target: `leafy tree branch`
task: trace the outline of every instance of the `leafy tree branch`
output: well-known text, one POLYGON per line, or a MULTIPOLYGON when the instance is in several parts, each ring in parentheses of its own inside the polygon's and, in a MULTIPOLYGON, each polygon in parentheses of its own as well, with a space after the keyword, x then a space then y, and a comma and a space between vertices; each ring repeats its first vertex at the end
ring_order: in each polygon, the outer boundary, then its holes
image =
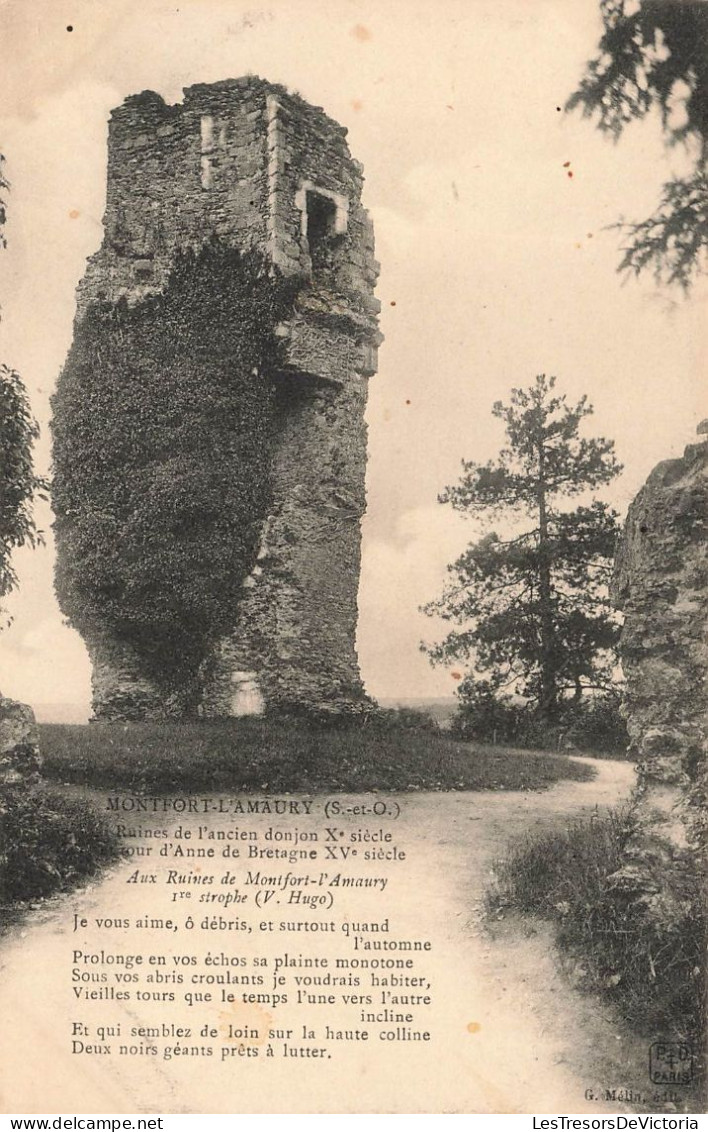
POLYGON ((595 57, 588 63, 585 75, 565 105, 567 110, 580 109, 584 116, 595 119, 599 128, 617 140, 630 122, 645 118, 653 109, 659 113, 666 143, 669 148, 683 143, 693 155, 694 168, 690 175, 664 183, 656 213, 642 221, 617 225, 627 237, 618 271, 636 275, 650 270, 658 282, 677 284, 687 291, 698 273, 705 269, 708 240, 708 182, 706 178, 706 159, 708 152, 708 4, 703 0, 600 0, 603 31, 595 57))

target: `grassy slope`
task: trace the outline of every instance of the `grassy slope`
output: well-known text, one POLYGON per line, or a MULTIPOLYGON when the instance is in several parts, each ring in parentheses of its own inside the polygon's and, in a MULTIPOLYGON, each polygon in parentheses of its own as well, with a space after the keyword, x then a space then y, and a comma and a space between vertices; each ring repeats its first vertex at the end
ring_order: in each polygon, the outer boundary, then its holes
POLYGON ((565 830, 524 838, 495 866, 496 884, 486 899, 492 920, 509 910, 545 918, 555 924, 558 947, 572 959, 577 984, 614 1002, 634 1030, 650 1039, 692 1043, 701 1079, 697 1087, 704 1089, 705 1058, 703 1048, 706 1021, 705 904, 701 878, 688 856, 675 859, 668 889, 677 897, 673 905, 613 883, 613 874, 630 860, 624 851, 636 828, 631 807, 575 821, 565 830))
POLYGON ((19 919, 29 903, 39 901, 58 892, 68 891, 89 878, 101 867, 119 858, 120 849, 118 839, 103 816, 85 799, 69 796, 67 791, 39 785, 34 787, 10 788, 4 792, 0 825, 0 934, 19 919))
POLYGON ((56 781, 115 787, 137 791, 213 790, 270 791, 473 790, 493 789, 528 790, 545 788, 560 779, 586 780, 594 776, 592 769, 561 756, 462 743, 432 732, 366 726, 312 727, 300 722, 245 719, 217 723, 46 725, 40 726, 45 776, 56 781))

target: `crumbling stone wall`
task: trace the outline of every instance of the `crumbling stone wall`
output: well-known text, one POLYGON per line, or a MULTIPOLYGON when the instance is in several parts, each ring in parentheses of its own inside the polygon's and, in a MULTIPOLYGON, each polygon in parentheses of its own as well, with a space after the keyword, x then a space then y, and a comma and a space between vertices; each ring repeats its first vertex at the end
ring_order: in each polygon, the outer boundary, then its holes
POLYGON ((40 780, 41 762, 38 732, 33 711, 28 705, 0 696, 0 798, 3 789, 10 787, 23 788, 34 785, 40 780))
POLYGON ((231 695, 235 711, 247 711, 254 694, 254 682, 279 704, 292 710, 304 705, 324 712, 350 710, 362 702, 363 692, 359 678, 354 644, 357 618, 357 589, 346 580, 359 577, 360 521, 365 506, 364 483, 366 440, 363 415, 366 393, 364 378, 339 392, 326 382, 293 385, 287 378, 280 385, 277 413, 278 436, 273 463, 274 498, 271 511, 263 524, 258 561, 245 583, 234 633, 220 643, 205 689, 204 714, 218 714, 221 706, 231 695), (317 461, 303 463, 303 455, 317 452, 317 461))
MULTIPOLYGON (((92 304, 126 301, 132 306, 165 288, 175 261, 186 248, 197 249, 215 237, 238 250, 261 252, 278 271, 295 282, 295 297, 288 317, 272 329, 280 346, 278 371, 267 374, 277 391, 270 457, 270 504, 262 519, 255 566, 245 579, 233 611, 233 630, 214 643, 200 670, 199 714, 209 717, 273 708, 356 711, 366 704, 355 651, 361 518, 365 505, 366 428, 364 418, 368 379, 376 370, 378 300, 372 295, 378 272, 371 223, 361 203, 362 168, 348 153, 345 128, 285 89, 252 77, 187 88, 183 103, 170 107, 153 91, 131 97, 110 115, 107 195, 103 245, 90 260, 77 294, 77 320, 91 317, 92 304)), ((172 692, 170 704, 137 652, 106 634, 80 626, 93 661, 94 715, 107 719, 179 716, 194 690, 172 692)), ((208 397, 209 359, 204 358, 205 393, 208 397)))
POLYGON ((623 881, 657 891, 662 885, 662 867, 684 854, 704 854, 707 845, 706 774, 708 763, 707 711, 708 699, 708 440, 688 446, 682 458, 659 464, 631 505, 616 563, 613 590, 615 604, 625 613, 620 649, 626 681, 625 709, 632 750, 638 761, 638 807, 640 834, 634 846, 634 861, 624 870, 623 881))

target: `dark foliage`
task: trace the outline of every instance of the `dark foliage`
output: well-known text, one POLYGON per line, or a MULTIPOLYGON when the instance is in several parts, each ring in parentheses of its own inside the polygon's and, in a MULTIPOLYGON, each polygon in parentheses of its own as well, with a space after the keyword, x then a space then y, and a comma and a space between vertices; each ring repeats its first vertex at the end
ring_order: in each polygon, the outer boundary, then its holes
POLYGON ((614 688, 586 700, 579 704, 572 703, 563 721, 568 724, 564 739, 579 750, 587 750, 593 753, 618 758, 630 758, 629 749, 629 736, 624 716, 621 709, 622 699, 621 690, 614 688))
POLYGON ((37 532, 31 510, 33 499, 38 491, 44 499, 44 482, 34 474, 32 460, 32 446, 38 435, 38 427, 31 414, 26 390, 18 374, 4 365, 0 365, 0 449, 2 456, 0 467, 0 597, 6 594, 16 585, 16 577, 11 562, 11 555, 14 548, 27 544, 34 546, 41 540, 41 534, 37 532))
POLYGON ((615 758, 628 758, 629 738, 625 721, 620 711, 621 695, 618 689, 611 689, 580 701, 566 701, 561 707, 558 716, 552 723, 540 716, 532 705, 496 695, 488 685, 483 683, 475 685, 475 694, 462 702, 452 721, 451 732, 459 738, 503 744, 532 749, 558 749, 615 758))
MULTIPOLYGON (((458 710, 451 722, 451 733, 460 738, 484 742, 499 743, 525 747, 533 744, 528 744, 529 723, 535 715, 526 704, 498 694, 488 682, 478 681, 474 688, 474 693, 461 700, 458 710)), ((541 746, 551 747, 555 745, 551 735, 547 733, 546 740, 541 746)))
MULTIPOLYGON (((10 592, 16 584, 16 576, 11 563, 12 549, 28 544, 33 546, 42 541, 41 532, 37 531, 32 512, 32 503, 36 494, 44 498, 45 482, 33 473, 32 448, 39 432, 38 427, 32 416, 26 391, 18 373, 0 363, 0 598, 10 592)), ((4 157, 0 153, 0 249, 6 246, 4 231, 6 216, 5 193, 10 187, 3 173, 4 157)))
POLYGON ((610 482, 620 471, 610 439, 587 439, 579 435, 580 422, 593 411, 584 397, 572 408, 563 396, 554 395, 555 378, 540 375, 530 390, 512 389, 511 405, 495 404, 493 414, 505 422, 507 441, 497 460, 483 465, 464 460, 461 482, 447 489, 439 499, 462 512, 480 516, 503 514, 515 524, 528 519, 529 528, 505 540, 493 531, 471 545, 448 569, 452 577, 441 598, 425 607, 425 612, 459 624, 440 644, 427 649, 433 663, 462 662, 471 666, 457 689, 460 699, 483 714, 489 714, 490 697, 502 699, 510 690, 524 697, 544 720, 555 720, 564 708, 564 698, 570 693, 578 702, 587 690, 610 685, 619 628, 611 613, 607 588, 618 527, 616 513, 598 499, 567 511, 562 501, 610 482))
POLYGON ((395 708, 379 709, 368 718, 364 717, 366 726, 370 730, 376 729, 382 732, 407 732, 425 734, 438 734, 440 730, 437 720, 426 711, 404 706, 395 708))
POLYGON ((70 888, 93 873, 99 866, 117 858, 119 853, 117 840, 102 818, 84 800, 68 798, 60 791, 38 787, 28 791, 8 790, 0 804, 0 904, 4 905, 44 897, 70 888))
POLYGON ((290 302, 290 292, 256 252, 244 255, 215 241, 179 258, 164 291, 137 304, 94 305, 76 329, 75 339, 53 400, 54 494, 59 562, 56 585, 62 609, 79 630, 89 635, 102 631, 128 642, 161 678, 168 661, 175 686, 189 684, 213 637, 229 629, 238 592, 255 559, 260 523, 267 513, 273 396, 272 373, 277 363, 274 329, 290 302))
POLYGON ((658 279, 688 287, 694 276, 705 264, 705 248, 708 241, 708 182, 706 178, 706 147, 708 139, 708 6, 704 0, 642 0, 637 4, 621 0, 600 0, 603 30, 596 57, 590 62, 580 86, 567 102, 567 109, 580 108, 585 116, 596 118, 599 128, 618 138, 628 123, 646 116, 654 107, 659 111, 668 145, 686 144, 695 156, 694 174, 665 184, 657 213, 642 222, 622 226, 629 237, 619 269, 637 274, 648 267, 658 279))
POLYGON ((619 267, 619 271, 630 271, 637 276, 644 268, 652 268, 658 282, 677 283, 686 291, 705 258, 705 249, 708 242, 708 179, 704 170, 698 170, 691 178, 664 183, 659 208, 652 216, 641 222, 621 226, 632 237, 624 249, 624 255, 619 267))

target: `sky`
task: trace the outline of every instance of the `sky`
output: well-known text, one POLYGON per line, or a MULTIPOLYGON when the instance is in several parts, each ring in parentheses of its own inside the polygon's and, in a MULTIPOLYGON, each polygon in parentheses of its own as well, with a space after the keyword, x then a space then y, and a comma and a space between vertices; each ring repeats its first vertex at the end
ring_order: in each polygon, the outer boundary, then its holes
MULTIPOLYGON (((432 668, 418 644, 438 639, 443 629, 418 609, 442 591, 446 567, 479 532, 479 526, 436 501, 445 486, 458 480, 462 458, 485 461, 497 453, 504 435, 490 408, 542 372, 554 375, 571 402, 587 393, 596 410, 587 432, 613 437, 625 471, 605 495, 622 513, 656 462, 679 455, 706 413, 699 395, 707 343, 701 320, 705 286, 688 296, 657 288, 651 278, 623 282, 615 270, 620 259, 617 220, 642 219, 654 209, 662 182, 686 168, 686 154, 665 148, 656 119, 633 124, 616 146, 579 115, 562 111, 599 37, 598 0, 329 0, 283 0, 259 6, 250 0, 71 0, 0 0, 3 65, 0 81, 0 145, 11 186, 6 250, 0 256, 0 358, 22 373, 42 434, 35 453, 39 472, 50 471, 49 399, 70 344, 77 283, 102 238, 107 117, 126 96, 149 87, 175 103, 185 86, 253 73, 289 87, 348 127, 351 151, 365 168, 364 200, 375 225, 383 344, 368 403, 369 452, 358 640, 361 669, 369 693, 380 698, 437 697, 455 690, 450 670, 432 668)), ((34 705, 42 718, 86 718, 90 696, 90 667, 81 638, 65 624, 54 597, 51 513, 43 506, 37 514, 47 545, 14 556, 20 587, 4 602, 14 621, 0 636, 0 690, 34 705)))

